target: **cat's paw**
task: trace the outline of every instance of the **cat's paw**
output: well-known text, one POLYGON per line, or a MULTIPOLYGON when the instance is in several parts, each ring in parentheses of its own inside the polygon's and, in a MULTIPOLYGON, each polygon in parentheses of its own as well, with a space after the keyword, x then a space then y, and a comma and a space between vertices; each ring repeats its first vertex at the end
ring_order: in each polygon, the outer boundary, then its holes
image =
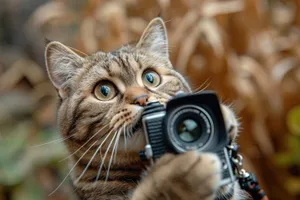
POLYGON ((196 200, 202 199, 203 200, 209 200, 214 199, 219 184, 221 179, 221 165, 220 161, 216 155, 211 153, 204 153, 200 154, 194 151, 174 156, 169 154, 163 156, 162 158, 158 160, 144 180, 139 186, 135 192, 133 198, 135 200, 141 199, 142 196, 147 196, 147 199, 173 199, 196 200))
POLYGON ((223 116, 226 130, 231 141, 235 141, 236 137, 237 137, 239 128, 239 123, 232 109, 229 107, 223 104, 221 104, 221 109, 223 116))

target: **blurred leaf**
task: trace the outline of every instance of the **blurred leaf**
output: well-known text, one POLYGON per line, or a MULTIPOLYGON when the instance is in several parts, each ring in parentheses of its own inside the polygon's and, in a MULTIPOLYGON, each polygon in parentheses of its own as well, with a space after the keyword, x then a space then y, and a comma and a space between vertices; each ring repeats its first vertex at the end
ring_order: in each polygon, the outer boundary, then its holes
POLYGON ((292 164, 294 160, 293 160, 292 156, 288 153, 280 153, 276 155, 275 154, 274 159, 277 165, 283 166, 287 166, 292 164))
POLYGON ((300 137, 290 136, 289 135, 287 143, 288 147, 288 151, 282 153, 278 153, 274 156, 274 160, 279 166, 283 166, 286 167, 291 165, 300 164, 300 158, 299 154, 300 150, 300 137))
POLYGON ((11 127, 9 136, 8 134, 0 140, 0 183, 3 184, 9 185, 14 184, 18 182, 22 179, 22 174, 21 176, 22 170, 18 169, 17 164, 18 162, 24 155, 26 143, 26 139, 28 136, 31 125, 31 122, 26 121, 17 124, 13 127, 11 127))
MULTIPOLYGON (((6 162, 12 158, 18 151, 22 151, 22 148, 24 148, 26 144, 26 138, 28 135, 31 124, 31 122, 25 122, 19 123, 14 126, 15 127, 6 128, 5 131, 9 131, 9 134, 3 134, 3 135, 0 141, 0 164, 2 162, 1 161, 6 162)), ((3 131, 3 130, 4 129, 0 130, 3 131)))
POLYGON ((288 144, 290 151, 292 157, 294 161, 294 165, 295 164, 299 163, 300 165, 300 158, 299 154, 300 150, 300 138, 298 137, 293 136, 289 136, 288 139, 288 144))
POLYGON ((39 200, 44 199, 43 196, 43 194, 41 190, 41 187, 32 174, 30 175, 32 176, 27 176, 29 177, 25 179, 23 184, 17 186, 13 194, 12 200, 39 200))
POLYGON ((290 177, 287 181, 285 185, 286 188, 290 193, 295 194, 300 194, 300 179, 299 177, 295 178, 297 177, 290 177))
MULTIPOLYGON (((14 131, 10 131, 10 137, 6 137, 2 140, 0 140, 0 184, 9 185, 14 185, 19 183, 33 171, 35 167, 51 163, 60 159, 66 156, 66 150, 62 142, 51 143, 47 145, 39 146, 38 147, 28 146, 26 142, 29 132, 30 128, 32 124, 29 122, 23 122, 14 127, 14 131)), ((44 139, 42 143, 51 141, 55 136, 57 139, 57 136, 46 131, 40 135, 44 139)))
POLYGON ((287 117, 287 125, 290 132, 295 135, 300 137, 300 106, 297 106, 293 108, 288 112, 287 117))

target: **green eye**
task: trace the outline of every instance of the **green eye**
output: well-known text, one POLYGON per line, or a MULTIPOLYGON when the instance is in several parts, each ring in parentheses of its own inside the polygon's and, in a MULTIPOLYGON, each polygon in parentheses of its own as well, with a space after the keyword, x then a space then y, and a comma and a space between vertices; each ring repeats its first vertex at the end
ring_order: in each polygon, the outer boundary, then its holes
POLYGON ((110 100, 116 96, 117 92, 115 88, 114 84, 108 81, 102 81, 95 87, 94 92, 94 94, 99 100, 106 101, 110 100))
POLYGON ((160 83, 160 77, 158 73, 152 70, 148 70, 143 73, 142 78, 144 85, 150 87, 157 87, 160 83))

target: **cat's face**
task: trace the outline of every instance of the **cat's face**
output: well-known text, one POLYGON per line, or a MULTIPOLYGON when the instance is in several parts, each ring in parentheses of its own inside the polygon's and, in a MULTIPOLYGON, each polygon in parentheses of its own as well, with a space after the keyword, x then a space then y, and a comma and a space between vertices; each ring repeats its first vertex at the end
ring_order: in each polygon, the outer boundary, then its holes
MULTIPOLYGON (((69 48, 58 42, 52 42, 47 45, 46 50, 46 61, 48 73, 52 82, 57 89, 61 100, 58 111, 58 120, 62 134, 65 138, 71 136, 67 141, 68 147, 74 151, 86 143, 89 143, 82 147, 82 151, 76 152, 80 155, 93 144, 95 147, 93 153, 101 146, 102 155, 108 147, 112 150, 118 148, 118 154, 122 155, 122 151, 127 152, 137 152, 143 148, 145 141, 141 128, 138 124, 145 105, 149 102, 158 101, 164 104, 179 91, 190 92, 190 88, 182 76, 174 70, 169 60, 167 36, 164 22, 159 18, 152 20, 144 32, 140 40, 137 44, 125 46, 111 53, 98 52, 89 56, 80 56, 69 48)), ((94 154, 87 152, 88 158, 94 154)))

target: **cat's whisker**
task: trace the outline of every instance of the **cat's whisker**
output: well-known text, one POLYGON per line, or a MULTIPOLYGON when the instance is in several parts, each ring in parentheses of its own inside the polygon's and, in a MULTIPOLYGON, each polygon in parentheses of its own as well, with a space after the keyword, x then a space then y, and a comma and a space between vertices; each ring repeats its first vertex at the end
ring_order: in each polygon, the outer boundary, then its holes
POLYGON ((132 137, 134 133, 133 132, 133 125, 131 125, 130 136, 131 137, 132 137))
MULTIPOLYGON (((98 131, 90 138, 80 147, 75 151, 66 157, 60 160, 59 162, 61 162, 69 158, 75 154, 80 150, 98 134, 101 132, 99 131, 101 131, 109 125, 110 124, 108 124, 104 126, 98 131)), ((105 136, 105 134, 100 138, 100 139, 105 136)))
POLYGON ((80 175, 75 181, 76 184, 84 175, 92 162, 99 151, 103 145, 106 141, 107 139, 111 134, 113 130, 111 130, 104 139, 99 145, 98 147, 91 158, 90 159, 88 163, 80 175))
POLYGON ((125 126, 125 123, 123 127, 122 127, 121 126, 120 133, 117 137, 117 146, 115 151, 114 152, 114 163, 117 155, 117 154, 119 142, 120 135, 122 134, 122 128, 123 128, 123 131, 125 131, 126 124, 125 126))
POLYGON ((127 131, 128 129, 127 136, 129 139, 130 135, 130 128, 128 126, 128 128, 127 131))
MULTIPOLYGON (((218 188, 216 196, 219 197, 221 196, 222 197, 226 199, 228 199, 228 197, 224 194, 227 194, 223 192, 219 189, 218 188)), ((234 189, 235 184, 233 183, 227 185, 226 186, 228 190, 226 191, 230 190, 229 191, 233 189, 234 189)))
POLYGON ((219 188, 216 193, 216 197, 226 198, 225 199, 227 200, 227 198, 220 190, 219 188))
POLYGON ((198 87, 191 92, 194 93, 200 92, 206 89, 211 83, 211 81, 209 77, 208 79, 207 79, 198 87))
POLYGON ((209 87, 211 82, 209 83, 200 90, 195 93, 197 93, 201 92, 205 90, 209 87))
POLYGON ((114 134, 114 135, 109 144, 106 151, 105 152, 104 156, 101 162, 101 164, 99 168, 95 182, 97 182, 99 179, 103 166, 105 162, 106 157, 112 144, 114 140, 117 135, 118 131, 117 130, 114 134))
POLYGON ((196 92, 196 90, 192 93, 197 93, 201 92, 205 90, 210 86, 211 82, 212 81, 209 82, 204 86, 202 88, 197 90, 196 92))
POLYGON ((196 88, 192 90, 192 93, 194 93, 198 91, 200 89, 205 85, 206 85, 207 81, 208 83, 209 78, 205 80, 201 85, 196 88))
POLYGON ((126 151, 127 149, 127 131, 126 133, 127 128, 125 124, 124 127, 124 131, 123 129, 124 139, 124 147, 126 151))
POLYGON ((126 129, 126 137, 129 138, 130 137, 129 132, 129 125, 126 129))
POLYGON ((30 146, 30 148, 32 148, 39 147, 51 144, 63 142, 63 141, 67 140, 73 136, 71 135, 65 138, 61 138, 54 140, 44 143, 30 146))
POLYGON ((65 177, 61 182, 48 196, 50 196, 56 192, 61 186, 65 181, 67 178, 75 168, 76 166, 80 161, 86 154, 96 143, 98 141, 95 141, 81 156, 76 162, 65 177))
POLYGON ((128 125, 126 134, 129 139, 130 137, 130 125, 128 125))
POLYGON ((114 157, 116 156, 115 152, 117 152, 118 143, 120 138, 120 136, 122 132, 122 128, 120 128, 120 130, 118 132, 117 137, 115 141, 115 143, 112 150, 108 166, 106 175, 105 182, 108 180, 109 176, 110 169, 113 159, 115 162, 114 157))
POLYGON ((127 137, 130 138, 130 131, 131 127, 132 126, 128 125, 127 130, 127 137))

